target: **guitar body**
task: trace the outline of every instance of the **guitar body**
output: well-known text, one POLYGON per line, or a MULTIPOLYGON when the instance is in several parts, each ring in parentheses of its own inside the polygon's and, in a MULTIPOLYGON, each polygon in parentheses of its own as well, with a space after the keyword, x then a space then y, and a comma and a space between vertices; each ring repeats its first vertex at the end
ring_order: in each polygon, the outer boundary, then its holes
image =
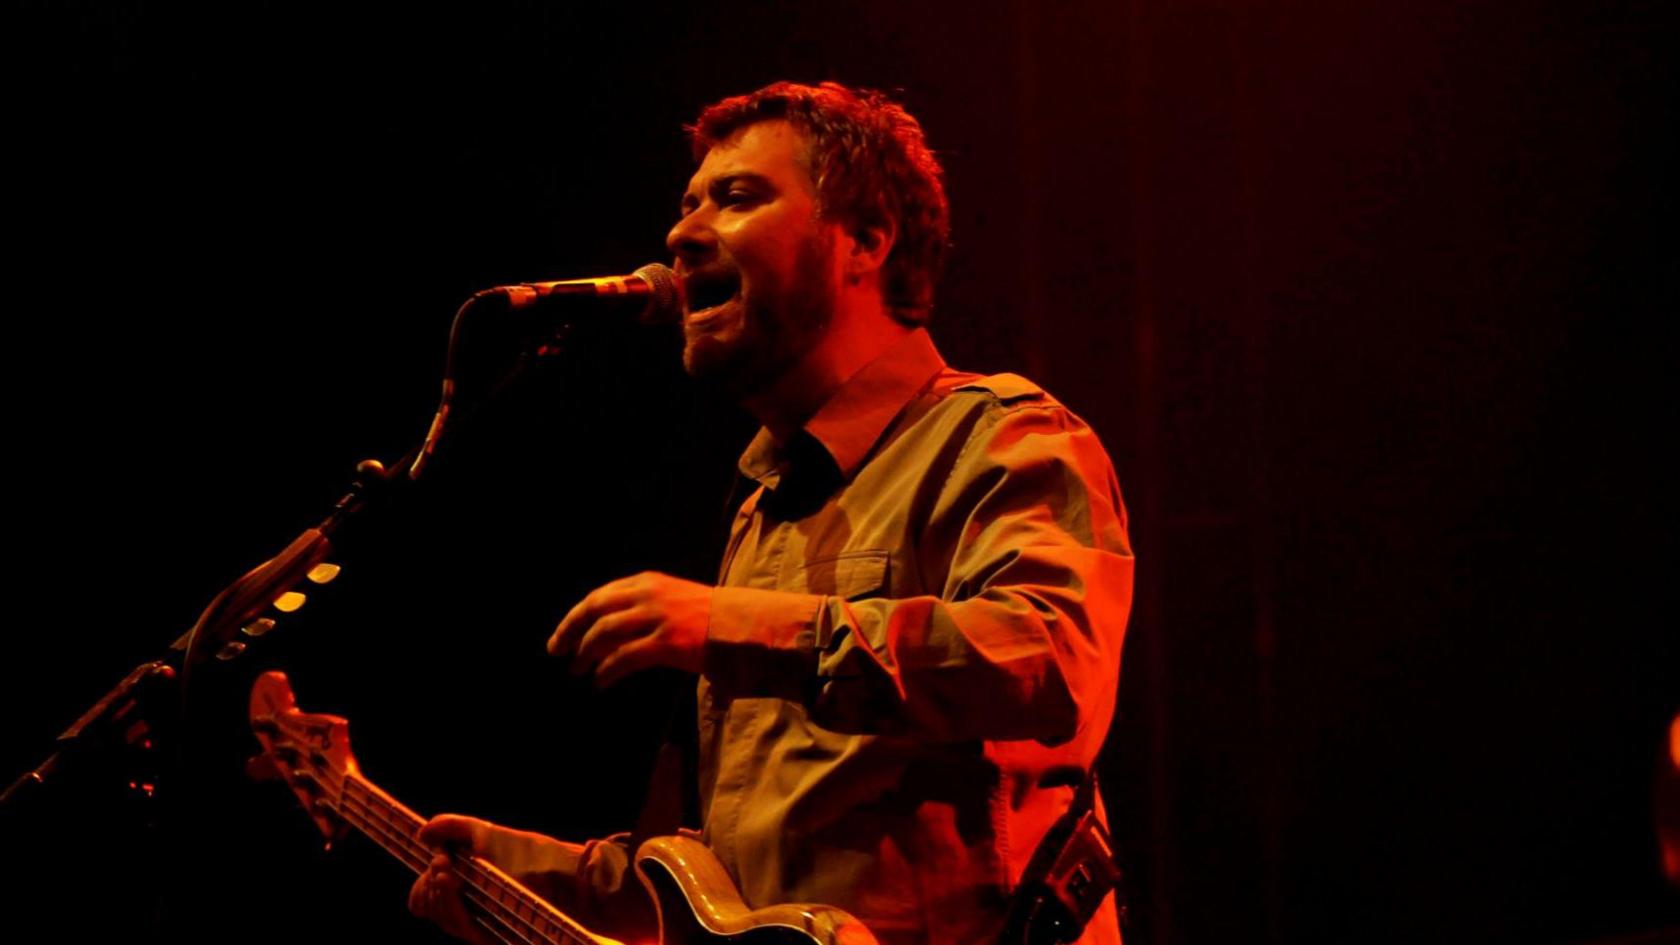
POLYGON ((843 910, 825 905, 783 904, 752 910, 742 900, 726 870, 713 853, 697 840, 680 836, 664 836, 645 841, 635 853, 635 868, 658 909, 662 945, 875 945, 876 940, 858 920, 843 910))
MULTIPOLYGON (((305 713, 298 709, 288 681, 281 672, 264 673, 253 686, 250 710, 252 728, 263 748, 250 769, 284 779, 330 843, 353 827, 417 873, 424 872, 434 853, 416 839, 424 819, 363 777, 350 750, 347 721, 335 716, 305 713)), ((840 909, 818 905, 778 905, 755 910, 746 907, 723 865, 704 845, 689 837, 671 836, 649 839, 636 851, 635 866, 658 911, 661 945, 878 945, 859 921, 840 909)), ((457 870, 468 912, 489 935, 509 945, 626 945, 587 929, 492 864, 477 857, 459 857, 457 870)))

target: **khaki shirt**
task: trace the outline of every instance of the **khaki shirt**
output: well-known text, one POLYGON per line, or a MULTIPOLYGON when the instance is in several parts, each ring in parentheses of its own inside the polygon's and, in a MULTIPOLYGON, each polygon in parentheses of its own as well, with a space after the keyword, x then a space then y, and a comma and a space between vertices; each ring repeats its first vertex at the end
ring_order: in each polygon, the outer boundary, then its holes
MULTIPOLYGON (((1064 810, 1102 745, 1114 710, 1133 571, 1124 507, 1110 461, 1092 430, 1038 387, 1015 375, 981 377, 948 369, 925 332, 919 330, 852 377, 790 443, 780 446, 763 430, 741 458, 740 471, 760 485, 737 513, 713 604, 700 701, 700 785, 705 837, 754 907, 780 902, 821 902, 848 909, 887 944, 995 942, 1012 892, 1041 836, 1064 810)), ((1119 939, 1112 902, 1096 916, 1081 942, 1106 945, 1119 939)))

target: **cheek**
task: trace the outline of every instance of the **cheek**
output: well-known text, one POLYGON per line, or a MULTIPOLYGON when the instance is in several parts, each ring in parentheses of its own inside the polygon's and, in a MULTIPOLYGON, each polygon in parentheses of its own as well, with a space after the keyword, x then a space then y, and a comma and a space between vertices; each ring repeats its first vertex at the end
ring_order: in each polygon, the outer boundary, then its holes
POLYGON ((771 216, 754 216, 720 231, 723 243, 737 265, 741 267, 746 275, 757 275, 762 279, 785 281, 783 274, 791 273, 799 259, 800 250, 811 234, 811 222, 792 214, 778 214, 771 216))

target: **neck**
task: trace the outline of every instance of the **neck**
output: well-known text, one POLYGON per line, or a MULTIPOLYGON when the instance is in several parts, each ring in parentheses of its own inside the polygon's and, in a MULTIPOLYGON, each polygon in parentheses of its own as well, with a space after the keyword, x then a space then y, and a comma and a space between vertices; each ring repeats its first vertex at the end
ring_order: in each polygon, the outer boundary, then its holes
MULTIPOLYGON (((463 898, 476 922, 500 942, 527 945, 605 945, 609 940, 596 936, 487 861, 476 857, 460 857, 455 871, 463 886, 463 898)), ((339 817, 418 873, 424 872, 434 853, 416 838, 424 819, 354 771, 345 773, 334 809, 339 817)))
POLYGON ((767 429, 779 444, 786 444, 841 386, 858 371, 901 341, 914 330, 899 323, 877 304, 873 309, 844 314, 838 313, 823 339, 765 389, 742 400, 742 406, 767 429))

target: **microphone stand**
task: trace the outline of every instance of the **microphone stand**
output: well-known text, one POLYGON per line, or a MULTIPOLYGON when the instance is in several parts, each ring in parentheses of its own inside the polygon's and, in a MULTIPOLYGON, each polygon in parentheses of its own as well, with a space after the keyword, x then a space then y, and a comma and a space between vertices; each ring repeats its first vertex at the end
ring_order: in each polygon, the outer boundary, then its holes
MULTIPOLYGON (((154 735, 168 725, 161 714, 165 694, 175 690, 184 695, 192 671, 210 657, 229 662, 245 650, 249 642, 275 627, 275 619, 262 614, 270 606, 289 607, 296 588, 308 580, 324 584, 338 573, 333 565, 321 567, 332 546, 331 535, 392 479, 377 460, 366 460, 357 466, 357 480, 322 523, 303 532, 279 554, 236 580, 214 598, 189 631, 175 641, 162 657, 140 664, 94 703, 56 739, 57 748, 38 765, 16 778, 0 795, 0 809, 8 809, 43 788, 84 756, 96 753, 129 761, 124 767, 133 769, 155 750, 154 735)), ((153 792, 153 784, 136 780, 133 786, 149 797, 153 792)))
MULTIPOLYGON (((155 735, 171 726, 162 706, 173 703, 184 716, 192 675, 216 662, 234 661, 257 639, 276 627, 277 616, 296 609, 303 601, 298 588, 308 583, 325 584, 337 576, 338 566, 326 563, 336 532, 369 503, 394 491, 397 482, 417 480, 447 433, 453 432, 451 421, 460 389, 463 338, 479 325, 467 315, 494 294, 478 293, 460 306, 452 322, 440 405, 424 441, 388 471, 378 460, 364 460, 356 466, 357 479, 320 524, 304 531, 274 557, 238 578, 211 601, 194 624, 157 659, 140 664, 94 703, 56 739, 56 747, 46 759, 11 782, 0 794, 0 813, 15 813, 26 798, 39 793, 89 757, 114 761, 119 776, 144 797, 154 797, 155 735)), ((510 368, 488 372, 489 384, 474 408, 494 401, 524 373, 532 358, 559 354, 571 327, 561 323, 540 338, 527 331, 509 337, 506 324, 485 326, 518 343, 519 354, 510 368)))

